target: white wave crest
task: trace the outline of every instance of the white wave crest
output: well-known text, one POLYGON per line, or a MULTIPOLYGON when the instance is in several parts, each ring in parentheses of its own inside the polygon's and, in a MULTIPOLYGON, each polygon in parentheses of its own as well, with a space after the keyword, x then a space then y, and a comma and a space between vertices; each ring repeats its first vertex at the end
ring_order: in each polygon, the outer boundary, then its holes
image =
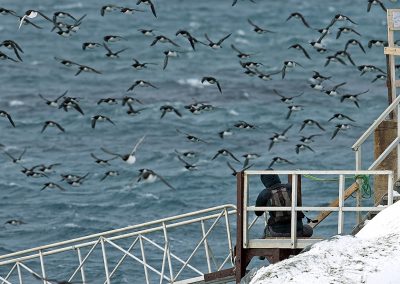
POLYGON ((190 78, 186 79, 179 79, 178 82, 181 85, 188 85, 192 87, 200 88, 204 88, 203 84, 202 84, 200 79, 194 78, 190 78))
POLYGON ((22 101, 18 100, 12 100, 9 102, 9 106, 20 106, 26 104, 22 101))

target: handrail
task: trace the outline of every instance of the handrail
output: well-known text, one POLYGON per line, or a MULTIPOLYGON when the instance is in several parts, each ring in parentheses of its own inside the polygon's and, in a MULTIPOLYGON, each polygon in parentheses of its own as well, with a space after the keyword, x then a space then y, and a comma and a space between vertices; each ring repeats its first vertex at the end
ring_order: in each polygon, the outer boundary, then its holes
MULTIPOLYGON (((182 275, 196 274, 202 277, 207 273, 211 272, 210 259, 215 265, 214 271, 219 271, 233 264, 233 257, 231 233, 232 228, 229 221, 229 217, 234 217, 236 213, 236 206, 232 204, 227 204, 209 208, 123 228, 104 232, 20 251, 0 256, 0 267, 3 274, 8 265, 13 265, 5 277, 0 274, 0 283, 15 283, 12 277, 22 279, 22 272, 27 271, 38 278, 46 279, 52 272, 45 270, 46 264, 45 260, 48 260, 50 255, 60 255, 66 252, 79 259, 79 262, 69 276, 68 282, 74 280, 83 283, 93 283, 86 280, 85 271, 89 269, 93 259, 102 262, 104 278, 96 278, 106 284, 111 283, 111 279, 126 259, 133 260, 143 267, 144 273, 143 283, 150 284, 150 273, 159 278, 159 283, 174 282, 182 275), (194 248, 188 258, 179 256, 176 252, 171 251, 170 246, 173 239, 168 236, 185 231, 185 225, 200 224, 199 228, 201 233, 199 241, 193 235, 189 243, 193 243, 194 248), (163 262, 162 268, 151 263, 146 256, 146 250, 155 250, 161 253, 163 262), (225 242, 220 242, 221 234, 210 234, 218 224, 222 224, 226 233, 225 242), (191 259, 204 249, 206 260, 198 259, 196 264, 190 263, 191 259), (219 243, 216 255, 209 243, 215 240, 219 243), (163 241, 152 239, 145 236, 154 236, 157 232, 161 234, 163 241), (139 256, 133 252, 134 247, 141 250, 139 256), (113 259, 118 255, 119 261, 115 264, 113 259), (36 263, 37 267, 33 269, 28 267, 36 263), (205 226, 205 221, 211 221, 210 225, 205 226), (81 281, 77 278, 80 271, 81 281), (179 229, 171 232, 174 227, 179 229), (114 242, 118 240, 125 240, 122 242, 114 242), (125 247, 127 240, 129 248, 125 247), (98 258, 98 252, 102 257, 98 258), (207 262, 207 268, 203 264, 207 262), (232 261, 228 265, 228 260, 232 261), (84 247, 88 248, 82 251, 84 247)), ((61 261, 65 258, 64 254, 57 259, 61 261)), ((188 228, 192 234, 193 226, 188 228)), ((44 279, 42 283, 48 283, 44 279)), ((54 257, 50 259, 54 262, 54 257)))
POLYGON ((291 211, 291 234, 290 239, 286 240, 292 249, 299 248, 296 231, 297 231, 297 220, 296 216, 298 211, 329 211, 338 212, 337 233, 339 234, 343 233, 344 227, 344 212, 350 212, 373 211, 380 211, 387 207, 385 206, 380 206, 362 207, 357 204, 354 206, 345 205, 344 200, 346 199, 345 188, 345 175, 386 175, 388 180, 387 187, 388 201, 387 206, 391 205, 393 202, 393 188, 394 176, 393 171, 385 170, 341 170, 319 171, 313 170, 309 171, 303 170, 296 170, 292 171, 288 170, 276 171, 271 170, 259 171, 249 171, 244 172, 243 181, 244 188, 243 193, 244 198, 243 205, 243 228, 243 248, 249 248, 250 241, 249 239, 248 212, 261 211, 291 211), (248 175, 261 175, 266 174, 291 175, 293 183, 292 184, 292 193, 291 206, 283 207, 274 207, 270 206, 258 207, 249 205, 246 197, 249 195, 248 175), (297 206, 297 176, 306 174, 319 175, 335 175, 339 177, 338 182, 339 183, 338 192, 339 197, 337 204, 330 204, 329 207, 323 206, 297 206))
POLYGON ((232 209, 236 210, 236 206, 232 204, 226 204, 222 205, 213 207, 179 215, 148 222, 130 226, 125 227, 113 230, 106 231, 99 233, 93 234, 64 241, 54 243, 46 245, 36 247, 16 252, 3 255, 0 255, 0 260, 3 259, 12 257, 17 255, 24 254, 41 250, 48 249, 59 246, 75 243, 85 241, 87 240, 118 233, 143 227, 150 226, 156 224, 161 224, 169 221, 181 219, 209 212, 223 209, 227 207, 231 207, 232 209))
POLYGON ((385 120, 385 119, 397 106, 400 102, 400 96, 398 96, 386 109, 370 126, 358 140, 353 144, 352 149, 355 150, 359 147, 361 146, 361 145, 377 127, 381 122, 385 120))

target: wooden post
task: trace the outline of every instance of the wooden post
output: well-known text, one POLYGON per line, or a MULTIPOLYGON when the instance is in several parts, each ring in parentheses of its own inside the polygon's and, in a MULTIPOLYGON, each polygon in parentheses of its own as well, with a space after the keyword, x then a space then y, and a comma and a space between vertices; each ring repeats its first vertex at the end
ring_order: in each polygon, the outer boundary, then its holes
POLYGON ((236 279, 236 283, 240 283, 241 279, 245 274, 247 265, 245 255, 245 250, 243 247, 243 211, 244 189, 244 173, 239 171, 236 175, 237 179, 237 233, 236 250, 235 267, 236 269, 235 273, 236 279))
MULTIPOLYGON (((382 152, 388 147, 393 140, 397 138, 397 122, 393 120, 389 120, 387 121, 383 121, 377 128, 374 133, 374 159, 377 159, 382 152)), ((398 178, 397 173, 397 148, 395 148, 383 161, 375 170, 392 170, 394 173, 394 178, 395 182, 398 178)), ((374 182, 374 203, 376 204, 381 201, 382 196, 387 193, 387 176, 376 176, 374 182)))

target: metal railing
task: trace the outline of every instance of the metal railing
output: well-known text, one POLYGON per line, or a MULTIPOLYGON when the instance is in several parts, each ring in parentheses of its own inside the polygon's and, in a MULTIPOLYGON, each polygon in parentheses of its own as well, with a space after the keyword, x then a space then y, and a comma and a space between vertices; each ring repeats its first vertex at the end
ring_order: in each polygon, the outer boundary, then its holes
MULTIPOLYGON (((374 176, 379 175, 385 175, 388 179, 387 191, 388 197, 388 206, 393 203, 393 184, 394 180, 392 171, 382 170, 354 171, 355 170, 343 171, 338 170, 330 171, 304 171, 300 170, 290 171, 268 171, 244 171, 244 190, 243 213, 243 248, 251 248, 252 245, 249 239, 249 216, 248 212, 261 211, 291 211, 291 233, 290 240, 278 240, 281 247, 296 248, 302 247, 298 242, 296 235, 297 219, 297 211, 327 211, 338 212, 338 228, 337 233, 342 234, 344 230, 344 212, 350 212, 375 211, 380 211, 386 208, 386 206, 358 207, 360 206, 345 206, 344 202, 345 180, 345 175, 370 175, 374 176), (291 207, 259 207, 248 205, 249 193, 249 176, 254 175, 261 175, 264 174, 290 175, 292 180, 291 203, 291 207), (338 193, 339 199, 338 206, 334 207, 310 206, 297 206, 297 198, 298 190, 297 177, 302 175, 333 175, 338 176, 338 193), (287 243, 285 247, 285 242, 287 243)), ((268 247, 267 242, 271 241, 274 242, 274 240, 262 240, 262 247, 268 247)), ((255 221, 254 219, 250 224, 253 225, 255 221)), ((303 244, 308 243, 303 241, 303 244)))
MULTIPOLYGON (((352 148, 355 152, 356 170, 362 170, 362 155, 361 149, 362 145, 365 141, 388 116, 389 114, 397 108, 397 112, 400 113, 399 110, 400 97, 399 95, 388 107, 370 126, 353 145, 352 148)), ((376 169, 379 164, 397 147, 397 161, 399 161, 400 155, 400 144, 399 146, 400 138, 400 114, 397 118, 397 136, 394 140, 385 150, 368 168, 368 170, 372 170, 376 169)), ((399 177, 400 169, 398 166, 397 173, 399 177)))
MULTIPOLYGON (((130 275, 136 279, 128 283, 174 283, 183 278, 188 279, 194 275, 198 277, 233 266, 233 250, 230 220, 236 213, 236 206, 229 204, 219 206, 145 223, 42 246, 0 256, 0 271, 5 272, 0 274, 0 284, 22 283, 24 278, 32 280, 34 276, 44 283, 54 283, 54 274, 60 275, 60 267, 66 267, 62 265, 53 270, 49 269, 54 258, 59 262, 67 259, 70 265, 74 258, 77 265, 71 267, 70 271, 64 271, 65 278, 57 281, 67 281, 81 283, 101 283, 110 284, 114 279, 116 284, 123 282, 115 278, 122 266, 129 259, 143 268, 144 278, 142 282, 138 275, 130 275), (194 248, 187 257, 178 256, 174 251, 174 240, 178 243, 175 248, 179 248, 179 242, 185 242, 185 256, 187 253, 187 243, 194 242, 194 248), (217 249, 213 250, 210 245, 213 240, 217 242, 217 249), (98 271, 94 272, 91 266, 91 261, 96 263, 98 271), (194 256, 201 257, 201 261, 197 259, 196 265, 192 263, 194 256), (190 233, 183 232, 189 226, 193 226, 190 233), (150 258, 155 262, 163 263, 160 265, 152 265, 150 258), (150 257, 146 253, 150 246, 152 250, 150 257), (177 232, 181 235, 176 238, 171 237, 177 232), (98 262, 102 263, 102 268, 98 269, 98 262), (158 251, 160 255, 156 256, 154 251, 158 251), (140 253, 134 253, 135 248, 140 253), (196 230, 199 237, 196 239, 196 230), (151 279, 150 274, 156 277, 151 279)), ((130 262, 128 269, 133 269, 130 262)), ((32 283, 32 281, 25 281, 25 283, 32 283)))

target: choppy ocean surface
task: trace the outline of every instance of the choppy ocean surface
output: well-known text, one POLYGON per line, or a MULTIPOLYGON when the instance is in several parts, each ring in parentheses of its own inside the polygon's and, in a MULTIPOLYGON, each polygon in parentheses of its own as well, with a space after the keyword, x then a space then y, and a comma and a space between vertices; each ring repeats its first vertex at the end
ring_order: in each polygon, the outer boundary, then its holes
MULTIPOLYGON (((387 90, 384 79, 373 81, 380 71, 363 74, 345 58, 346 66, 334 61, 325 66, 327 56, 343 49, 349 39, 358 39, 365 49, 365 53, 356 45, 349 45, 347 51, 357 66, 371 64, 386 71, 386 62, 382 47, 367 47, 369 40, 386 40, 386 13, 377 5, 367 14, 368 1, 270 1, 260 0, 255 3, 240 0, 233 8, 231 0, 211 1, 154 0, 158 18, 152 15, 148 6, 129 1, 118 1, 118 5, 146 10, 129 16, 116 11, 100 16, 100 8, 107 3, 96 1, 5 1, 0 5, 21 15, 28 9, 36 9, 50 16, 57 11, 65 11, 77 17, 87 14, 77 32, 66 38, 50 31, 53 25, 42 18, 30 19, 43 29, 25 25, 18 29, 18 18, 10 15, 0 15, 0 41, 13 40, 22 48, 22 62, 0 61, 0 109, 8 112, 15 123, 15 129, 6 118, 0 117, 0 142, 3 146, 0 155, 0 254, 192 211, 226 203, 236 203, 236 180, 227 164, 227 160, 237 170, 242 169, 245 153, 257 153, 260 157, 250 161, 253 169, 266 169, 274 157, 283 157, 294 164, 274 164, 273 169, 354 169, 354 154, 350 147, 387 105, 387 90), (294 60, 301 65, 287 72, 283 80, 281 74, 272 75, 270 81, 246 75, 231 44, 241 51, 252 54, 251 58, 242 60, 262 63, 258 70, 265 73, 281 70, 285 60, 294 60), (145 135, 144 141, 137 149, 135 164, 130 165, 117 158, 105 166, 96 164, 90 154, 105 159, 113 157, 102 151, 102 147, 121 154, 129 153, 137 141, 145 135), (67 91, 67 96, 78 98, 84 116, 72 109, 67 112, 47 105, 39 95, 52 100, 67 91), (198 43, 194 52, 186 39, 174 36, 178 29, 186 29, 199 40, 206 42, 205 32, 214 42, 231 33, 217 51, 198 43), (125 39, 107 44, 114 52, 126 48, 116 59, 106 58, 106 49, 81 50, 82 43, 90 41, 102 43, 105 35, 118 35, 125 39), (320 37, 317 29, 326 27, 335 15, 341 13, 356 23, 337 21, 322 42, 328 50, 320 54, 308 43, 320 37), (326 90, 346 81, 338 90, 339 96, 333 97, 310 87, 313 70, 332 78, 322 83, 326 90), (141 168, 153 169, 177 190, 172 190, 159 180, 153 183, 136 182, 141 168), (47 177, 27 177, 20 170, 42 164, 48 165, 59 163, 47 177), (286 120, 289 105, 281 102, 274 89, 284 96, 303 95, 294 99, 294 103, 303 106, 304 110, 294 113, 286 120), (141 34, 137 29, 153 29, 156 35, 162 34, 172 39, 180 48, 167 43, 151 44, 154 38, 141 34), (83 72, 76 76, 77 66, 65 67, 55 57, 65 59, 94 68, 102 74, 83 72), (320 134, 310 146, 314 151, 295 151, 301 135, 307 135, 320 134), (133 103, 133 109, 144 109, 133 117, 127 114, 128 106, 121 106, 121 98, 128 95, 138 99, 143 104, 133 103), (89 173, 81 186, 73 187, 61 180, 60 174, 84 175, 89 173), (194 159, 183 157, 188 163, 197 165, 197 170, 188 171, 177 157, 177 152, 194 151, 198 154, 194 159), (293 123, 288 132, 288 142, 276 143, 269 152, 270 138, 276 132, 281 132, 293 123), (184 107, 197 102, 211 104, 213 109, 194 114, 184 107), (359 108, 351 101, 340 102, 340 95, 361 93, 369 91, 359 97, 359 108), (163 71, 164 53, 168 48, 180 51, 178 58, 171 58, 163 71), (297 19, 286 20, 292 12, 301 12, 312 28, 307 28, 297 19), (94 130, 91 126, 91 118, 95 115, 105 115, 115 123, 98 122, 94 130), (161 119, 160 107, 164 105, 172 105, 183 115, 168 113, 161 119), (41 134, 44 121, 55 120, 65 129, 64 133, 50 126, 41 134), (132 69, 133 59, 157 64, 142 70, 132 69), (201 79, 206 76, 216 77, 222 87, 222 95, 216 85, 202 84, 201 79), (126 91, 136 80, 147 80, 158 88, 136 86, 133 91, 126 91), (341 131, 332 139, 336 124, 350 122, 353 126, 349 130, 341 131), (299 131, 305 118, 319 121, 324 131, 313 125, 299 131), (275 33, 256 34, 247 19, 275 33), (346 114, 356 122, 328 120, 336 113, 346 114), (56 182, 67 190, 41 189, 48 181, 56 182), (302 44, 312 59, 307 59, 301 51, 287 48, 296 43, 302 44), (241 163, 222 155, 214 156, 223 148, 228 149, 241 163), (15 164, 3 151, 17 157, 27 148, 20 164, 15 164), (336 39, 338 27, 351 27, 358 33, 343 33, 336 39), (97 104, 103 98, 117 98, 117 105, 97 104), (254 125, 254 129, 241 129, 234 126, 241 121, 254 125), (26 224, 15 226, 3 223, 11 219, 23 220, 26 224), (184 133, 196 136, 207 142, 189 142, 184 133), (108 170, 116 170, 120 175, 100 180, 108 170), (218 133, 230 128, 233 135, 220 138, 218 133)), ((337 229, 335 221, 321 227, 319 234, 331 234, 337 229)), ((372 160, 372 148, 370 143, 364 151, 364 167, 372 160)), ((321 201, 319 186, 307 192, 313 200, 321 201)), ((335 184, 324 196, 333 196, 320 202, 328 202, 336 196, 335 184)), ((253 203, 261 185, 255 184, 250 196, 253 203)), ((0 50, 16 60, 15 54, 3 46, 0 50)), ((387 8, 397 7, 395 3, 384 1, 387 8)))

